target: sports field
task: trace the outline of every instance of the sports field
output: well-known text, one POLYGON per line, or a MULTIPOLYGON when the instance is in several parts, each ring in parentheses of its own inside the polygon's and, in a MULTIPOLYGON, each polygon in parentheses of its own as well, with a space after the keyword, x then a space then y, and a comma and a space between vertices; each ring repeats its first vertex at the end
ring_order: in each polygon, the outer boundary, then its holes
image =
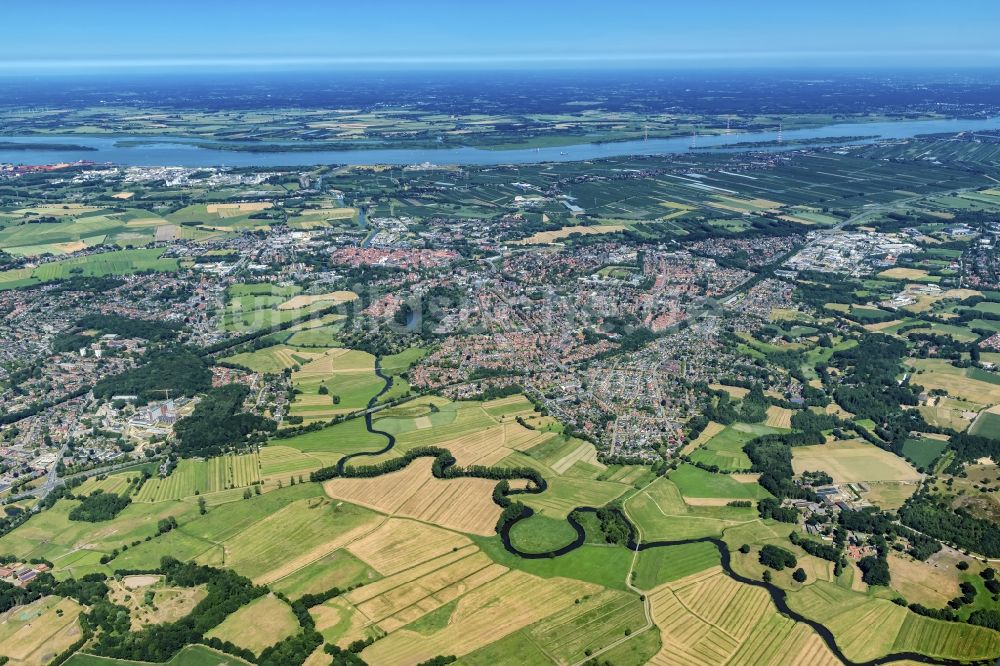
POLYGON ((940 279, 935 276, 930 276, 926 270, 899 267, 895 267, 883 271, 877 275, 881 278, 919 282, 935 282, 940 279))
POLYGON ((902 458, 861 440, 848 440, 824 445, 793 447, 793 468, 797 474, 807 471, 825 471, 838 483, 873 481, 909 481, 919 479, 921 475, 902 458))

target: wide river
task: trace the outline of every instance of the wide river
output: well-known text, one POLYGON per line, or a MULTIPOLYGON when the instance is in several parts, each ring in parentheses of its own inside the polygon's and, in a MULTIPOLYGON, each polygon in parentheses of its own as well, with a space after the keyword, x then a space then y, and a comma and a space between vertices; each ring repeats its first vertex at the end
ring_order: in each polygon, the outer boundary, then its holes
MULTIPOLYGON (((0 163, 43 164, 84 160, 122 165, 206 167, 213 166, 250 167, 305 166, 324 164, 391 164, 404 165, 424 163, 482 165, 577 161, 633 155, 679 154, 691 151, 692 136, 604 143, 588 143, 533 149, 491 150, 471 147, 443 148, 332 150, 273 152, 240 152, 195 146, 211 140, 164 137, 131 136, 99 137, 65 135, 60 136, 0 136, 0 142, 52 143, 88 146, 97 150, 18 150, 0 149, 0 163), (144 141, 141 145, 121 146, 116 143, 129 140, 144 141)), ((859 136, 875 136, 881 139, 902 139, 924 134, 1000 129, 1000 117, 986 119, 917 120, 827 125, 815 128, 788 130, 783 131, 784 142, 799 139, 831 139, 834 146, 836 137, 859 136)), ((723 136, 698 135, 697 147, 733 151, 730 143, 776 141, 776 130, 723 136)), ((793 149, 802 147, 786 144, 781 147, 770 147, 765 150, 793 149)))

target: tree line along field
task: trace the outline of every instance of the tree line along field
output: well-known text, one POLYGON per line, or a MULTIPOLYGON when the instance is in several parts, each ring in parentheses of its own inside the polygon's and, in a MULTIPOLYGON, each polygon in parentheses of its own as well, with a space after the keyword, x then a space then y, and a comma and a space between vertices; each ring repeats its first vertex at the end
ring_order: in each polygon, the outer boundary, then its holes
MULTIPOLYGON (((203 645, 190 645, 181 649, 179 653, 163 664, 167 666, 248 666, 249 662, 229 654, 223 653, 203 645)), ((143 663, 148 663, 94 656, 83 653, 77 653, 64 663, 73 666, 139 666, 143 663)))

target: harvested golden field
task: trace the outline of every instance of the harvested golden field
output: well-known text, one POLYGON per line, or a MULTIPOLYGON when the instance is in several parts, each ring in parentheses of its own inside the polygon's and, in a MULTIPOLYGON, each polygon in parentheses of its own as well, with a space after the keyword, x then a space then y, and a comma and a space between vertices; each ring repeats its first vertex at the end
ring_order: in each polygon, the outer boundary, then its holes
POLYGON ((873 323, 864 325, 865 329, 872 332, 878 332, 890 327, 900 324, 903 320, 896 319, 887 321, 873 323))
POLYGON ((791 418, 794 412, 789 409, 772 405, 767 408, 767 416, 764 424, 771 427, 791 429, 791 418))
POLYGON ((392 518, 368 535, 347 546, 347 550, 383 575, 389 576, 424 562, 467 547, 475 548, 467 537, 426 524, 410 520, 392 518))
POLYGON ((352 291, 336 291, 321 294, 301 295, 295 296, 277 306, 277 310, 293 310, 309 306, 319 302, 325 303, 329 305, 334 305, 345 302, 352 301, 358 298, 357 294, 352 291))
POLYGON ((374 478, 338 478, 325 483, 324 488, 328 496, 371 508, 386 514, 412 518, 433 523, 450 529, 488 536, 492 535, 501 510, 491 499, 496 482, 484 479, 464 478, 448 480, 435 479, 431 473, 432 460, 426 457, 412 461, 406 469, 374 478))
POLYGON ((917 483, 907 482, 868 482, 868 486, 870 490, 861 494, 865 499, 884 510, 891 511, 900 508, 910 496, 914 494, 919 487, 917 483))
POLYGON ((688 442, 682 450, 682 454, 689 454, 700 446, 714 437, 725 429, 725 426, 711 420, 700 435, 695 439, 688 442))
POLYGON ((154 240, 157 242, 163 242, 172 241, 180 239, 182 235, 182 231, 179 226, 171 224, 166 224, 156 227, 154 234, 154 240))
POLYGON ((981 291, 970 289, 950 289, 937 294, 914 294, 917 300, 914 304, 901 308, 910 312, 919 313, 926 312, 930 310, 936 302, 948 299, 962 300, 974 296, 983 296, 981 291))
POLYGON ((518 571, 511 571, 473 590, 459 599, 444 627, 426 635, 405 628, 392 633, 364 650, 361 655, 367 662, 386 666, 417 664, 440 654, 465 655, 567 607, 572 607, 577 599, 589 594, 596 594, 601 588, 595 585, 562 578, 543 579, 518 571))
POLYGON ((134 192, 128 191, 123 191, 110 196, 115 199, 126 200, 131 198, 134 196, 134 192))
POLYGON ((943 359, 917 359, 906 361, 919 371, 913 376, 912 381, 928 389, 944 389, 950 396, 973 402, 991 405, 1000 403, 1000 385, 990 383, 965 376, 966 369, 956 368, 948 361, 943 359))
POLYGON ((609 225, 581 226, 569 226, 563 227, 559 230, 538 232, 531 236, 518 241, 514 241, 514 244, 551 244, 574 233, 579 233, 584 235, 603 234, 622 231, 627 227, 619 224, 613 224, 609 225))
POLYGON ((81 631, 77 619, 83 607, 73 600, 56 597, 45 597, 25 606, 17 607, 1 616, 0 625, 0 653, 10 659, 10 666, 43 666, 81 637, 81 631))
MULTIPOLYGON (((511 421, 470 431, 453 438, 433 441, 433 445, 448 449, 456 458, 459 465, 465 466, 474 464, 488 466, 495 464, 514 451, 525 451, 556 436, 553 432, 533 430, 524 427, 515 421, 511 421)), ((425 416, 414 419, 415 431, 429 431, 436 426, 430 417, 425 416)), ((409 432, 403 436, 417 437, 409 432)))
POLYGON ((778 614, 765 590, 740 584, 726 576, 718 566, 660 587, 650 598, 652 617, 660 629, 663 646, 650 662, 659 666, 713 666, 720 663, 753 665, 762 664, 828 664, 832 666, 839 663, 814 632, 805 625, 798 624, 778 614))
POLYGON ((581 441, 579 445, 574 449, 551 465, 551 469, 558 474, 561 475, 565 473, 577 462, 583 462, 601 469, 606 469, 605 465, 598 461, 596 448, 588 442, 581 441))
POLYGON ((885 278, 907 280, 919 280, 928 277, 929 273, 926 270, 899 267, 895 267, 883 271, 877 275, 880 277, 885 278))
POLYGON ((825 471, 838 483, 873 481, 904 481, 921 479, 921 475, 902 458, 876 447, 868 442, 851 440, 822 445, 793 447, 793 467, 797 475, 807 470, 825 471))
POLYGON ((271 202, 253 202, 251 203, 229 203, 207 204, 206 211, 211 214, 217 214, 221 217, 227 217, 249 213, 257 212, 274 207, 271 202))
POLYGON ((893 553, 888 558, 891 576, 891 586, 909 601, 919 603, 927 607, 938 608, 946 606, 948 601, 960 595, 957 576, 953 567, 944 568, 893 553))
POLYGON ((298 632, 299 624, 289 605, 272 594, 267 594, 246 605, 227 617, 224 621, 205 635, 209 638, 216 637, 249 650, 259 655, 264 649, 298 632))
POLYGON ((716 391, 726 391, 731 397, 741 399, 749 393, 749 389, 743 387, 731 386, 720 384, 710 384, 708 387, 716 391))
POLYGON ((447 561, 443 566, 437 559, 371 585, 377 589, 368 591, 367 586, 359 588, 346 597, 370 622, 375 623, 386 633, 397 630, 457 598, 498 578, 509 570, 505 567, 497 564, 479 550, 465 549, 459 553, 465 556, 457 559, 450 553, 438 559, 447 561), (415 569, 422 570, 415 579, 409 574, 415 569))

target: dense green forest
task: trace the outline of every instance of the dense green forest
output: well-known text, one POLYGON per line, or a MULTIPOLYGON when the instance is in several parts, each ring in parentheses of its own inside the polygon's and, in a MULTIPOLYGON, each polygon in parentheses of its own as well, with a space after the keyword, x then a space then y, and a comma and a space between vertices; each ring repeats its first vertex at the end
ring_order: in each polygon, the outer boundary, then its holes
POLYGON ((250 391, 246 386, 230 384, 209 390, 190 416, 178 421, 174 428, 177 439, 177 453, 183 457, 207 457, 219 454, 234 447, 247 444, 249 435, 260 432, 272 432, 277 428, 274 421, 255 415, 242 412, 242 405, 250 391))

